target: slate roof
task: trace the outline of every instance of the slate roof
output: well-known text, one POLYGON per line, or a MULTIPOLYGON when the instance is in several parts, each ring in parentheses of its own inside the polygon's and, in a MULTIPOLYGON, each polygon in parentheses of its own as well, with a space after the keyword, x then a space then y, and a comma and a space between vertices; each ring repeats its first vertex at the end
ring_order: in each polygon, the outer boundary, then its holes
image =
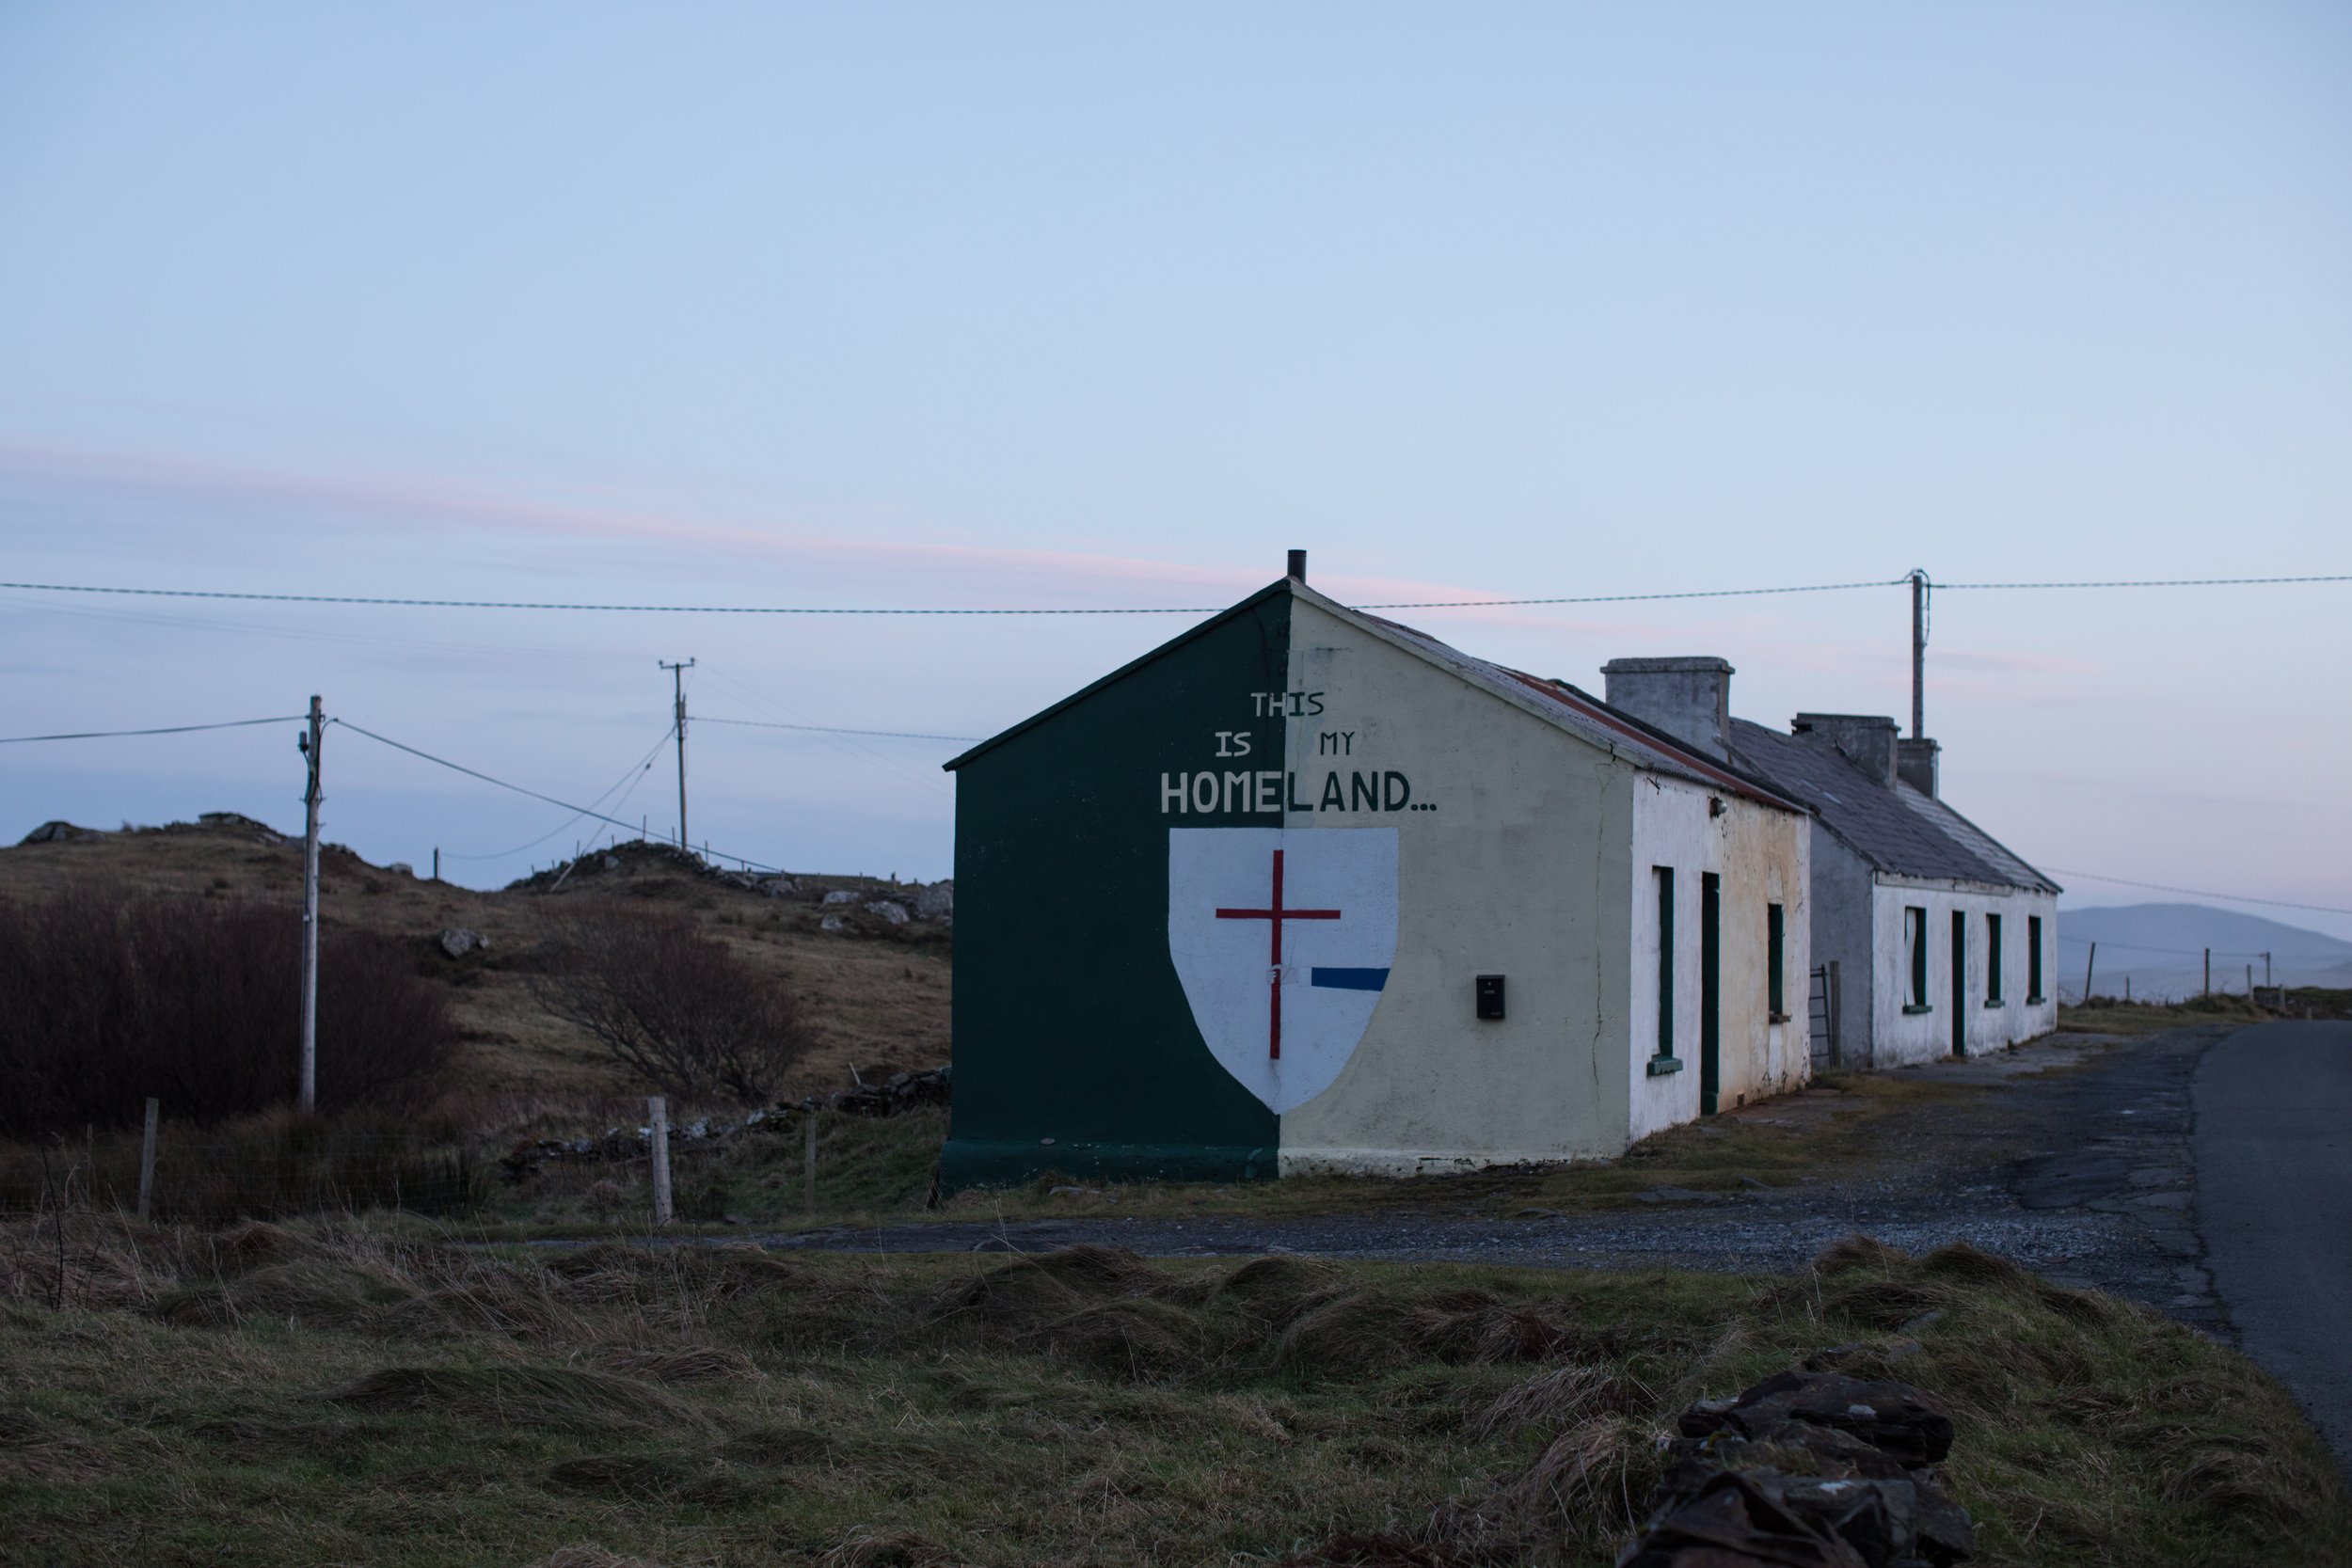
POLYGON ((1813 808, 1820 824, 1880 872, 2058 893, 2058 886, 1942 801, 1899 782, 1891 786, 1868 775, 1829 744, 1806 740, 1746 721, 1733 720, 1734 759, 1813 808))
POLYGON ((2064 890, 1941 800, 1926 795, 1907 784, 1899 784, 1898 793, 1905 806, 1917 813, 2001 873, 2001 879, 2009 885, 2037 889, 2055 895, 2064 890))
POLYGON ((1293 585, 1297 594, 1342 619, 1352 622, 1597 747, 1622 756, 1646 769, 1718 788, 1779 809, 1808 813, 1811 804, 1756 770, 1707 756, 1681 740, 1564 681, 1537 676, 1469 655, 1418 629, 1336 603, 1301 585, 1293 585))

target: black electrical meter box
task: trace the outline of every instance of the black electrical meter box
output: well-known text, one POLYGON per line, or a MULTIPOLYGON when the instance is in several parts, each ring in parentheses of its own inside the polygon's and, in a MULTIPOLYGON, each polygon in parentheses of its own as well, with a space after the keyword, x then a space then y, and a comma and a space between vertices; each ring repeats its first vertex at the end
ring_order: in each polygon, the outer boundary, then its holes
POLYGON ((1476 1017, 1481 1020, 1502 1020, 1505 1016, 1505 978, 1503 974, 1478 974, 1475 983, 1476 1017))

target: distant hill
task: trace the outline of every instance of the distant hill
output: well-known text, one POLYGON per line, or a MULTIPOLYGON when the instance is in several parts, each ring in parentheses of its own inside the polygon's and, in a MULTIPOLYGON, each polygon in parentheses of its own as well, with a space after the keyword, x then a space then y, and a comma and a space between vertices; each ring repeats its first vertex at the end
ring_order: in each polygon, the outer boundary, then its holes
POLYGON ((2249 961, 2258 983, 2264 978, 2263 955, 2269 954, 2271 976, 2278 984, 2344 986, 2352 980, 2352 942, 2264 917, 2192 904, 2165 903, 2061 911, 2059 921, 2058 979, 2067 995, 2079 994, 2090 942, 2099 943, 2093 989, 2103 994, 2121 993, 2128 975, 2134 995, 2157 998, 2191 995, 2203 986, 2204 949, 2211 948, 2216 990, 2242 990, 2249 961))

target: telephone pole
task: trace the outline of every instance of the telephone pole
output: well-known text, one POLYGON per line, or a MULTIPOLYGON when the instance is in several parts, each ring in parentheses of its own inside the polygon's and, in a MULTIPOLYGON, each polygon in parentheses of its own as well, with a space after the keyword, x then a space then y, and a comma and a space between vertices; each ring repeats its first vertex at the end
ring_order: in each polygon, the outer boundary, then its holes
POLYGON ((323 728, 322 699, 314 693, 310 698, 307 732, 297 742, 307 760, 303 940, 301 988, 301 1045, 299 1107, 304 1114, 315 1112, 316 1069, 317 964, 319 914, 319 847, 323 728))
POLYGON ((1928 573, 1915 567, 1909 575, 1912 592, 1912 738, 1924 738, 1924 657, 1927 639, 1926 609, 1929 585, 1928 573))
POLYGON ((683 694, 682 676, 683 670, 693 667, 696 660, 690 658, 681 662, 658 661, 658 667, 673 672, 675 699, 675 728, 677 762, 679 819, 677 843, 682 852, 688 850, 687 804, 685 751, 687 710, 683 694))

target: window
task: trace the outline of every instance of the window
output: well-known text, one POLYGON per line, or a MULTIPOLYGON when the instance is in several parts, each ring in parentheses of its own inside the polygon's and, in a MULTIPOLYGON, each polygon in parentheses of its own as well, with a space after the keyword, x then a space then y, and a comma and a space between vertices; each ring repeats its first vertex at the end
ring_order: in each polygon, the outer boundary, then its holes
POLYGON ((1770 1022, 1784 1022, 1788 1021, 1785 982, 1785 922, 1784 906, 1777 902, 1768 904, 1767 913, 1768 936, 1768 1013, 1770 1022))
POLYGON ((2044 1002, 2042 921, 2040 916, 2028 916, 2028 1004, 2038 1004, 2044 1002))
POLYGON ((1930 963, 1927 942, 1928 937, 1927 911, 1922 907, 1906 907, 1904 911, 1905 942, 1910 974, 1909 999, 1904 1009, 1906 1013, 1923 1013, 1931 1009, 1928 999, 1930 963))
POLYGON ((1998 1006, 2003 1001, 2003 960, 2002 918, 1999 913, 1987 913, 1986 920, 1988 947, 1986 1005, 1998 1006))
POLYGON ((1675 991, 1675 882, 1672 867, 1654 867, 1657 900, 1658 985, 1658 1028, 1656 1052, 1647 1068, 1652 1076, 1678 1070, 1681 1065, 1674 1053, 1675 1038, 1674 999, 1675 991))

